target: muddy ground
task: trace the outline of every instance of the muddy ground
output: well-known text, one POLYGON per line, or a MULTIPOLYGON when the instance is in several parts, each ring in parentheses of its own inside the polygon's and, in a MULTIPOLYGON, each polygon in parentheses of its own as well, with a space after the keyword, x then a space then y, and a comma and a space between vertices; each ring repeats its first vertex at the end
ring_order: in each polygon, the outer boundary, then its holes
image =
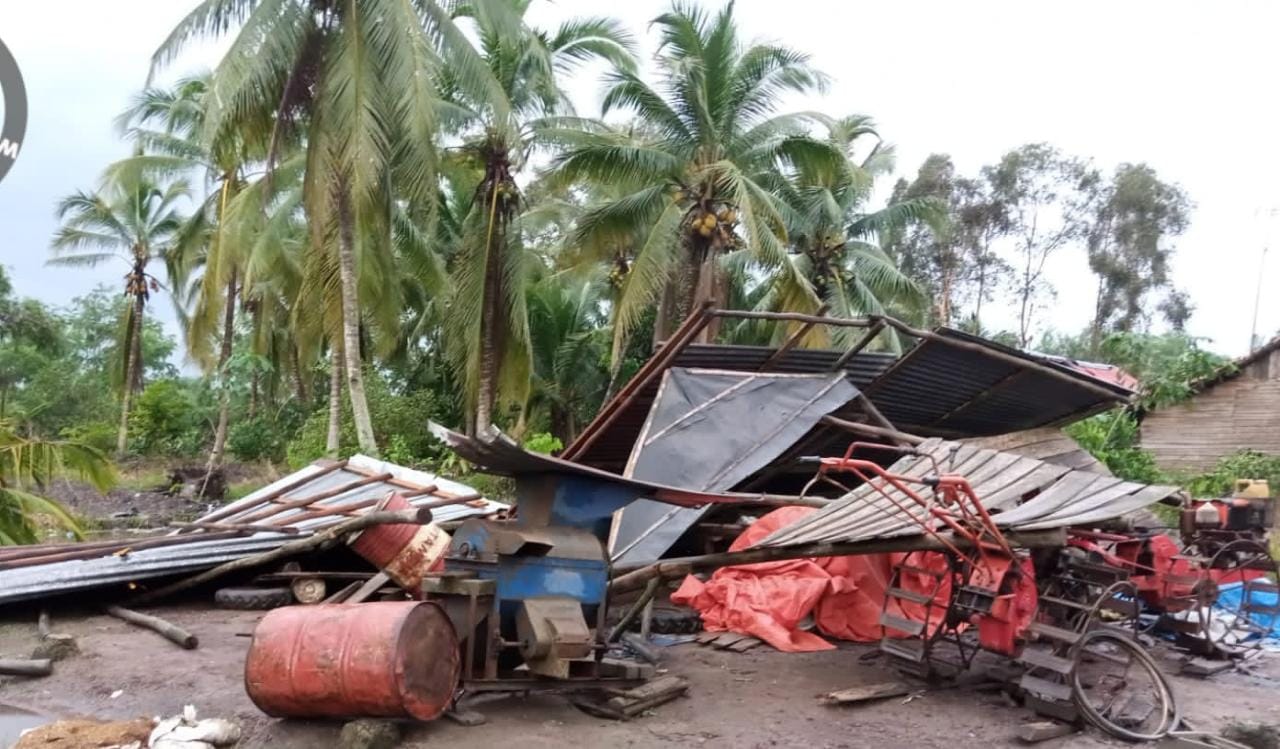
MULTIPOLYGON (((844 644, 838 651, 812 654, 782 654, 763 647, 740 655, 687 644, 665 649, 666 668, 691 682, 690 695, 631 722, 617 723, 588 716, 558 696, 511 698, 478 707, 490 720, 483 726, 467 728, 443 720, 409 727, 404 746, 539 747, 636 747, 691 746, 714 748, 794 747, 910 747, 914 749, 1016 745, 1015 732, 1020 723, 1034 719, 1026 710, 1011 706, 1001 694, 954 690, 927 693, 906 703, 901 697, 870 705, 827 708, 815 698, 830 691, 892 679, 892 672, 876 660, 863 659, 874 647, 844 644)), ((77 636, 83 653, 57 664, 54 676, 40 679, 9 678, 0 684, 0 703, 57 718, 86 716, 115 719, 176 714, 188 703, 196 705, 204 717, 234 717, 245 731, 241 746, 298 749, 336 745, 340 723, 273 720, 254 708, 242 688, 243 657, 259 613, 215 610, 196 605, 156 609, 157 613, 199 634, 200 648, 184 652, 157 636, 104 616, 55 612, 54 630, 77 636)), ((1255 661, 1249 671, 1224 673, 1209 680, 1173 677, 1185 716, 1196 724, 1217 730, 1232 721, 1247 720, 1280 723, 1280 654, 1255 661)), ((0 621, 0 657, 25 656, 37 641, 34 610, 30 616, 0 621)), ((1087 747, 1123 745, 1088 730, 1078 735, 1041 744, 1047 747, 1087 747)))

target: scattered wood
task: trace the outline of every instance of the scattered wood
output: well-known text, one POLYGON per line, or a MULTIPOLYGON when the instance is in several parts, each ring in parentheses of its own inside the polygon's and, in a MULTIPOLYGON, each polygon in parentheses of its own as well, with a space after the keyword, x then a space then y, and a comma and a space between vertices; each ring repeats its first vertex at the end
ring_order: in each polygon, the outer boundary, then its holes
POLYGON ((819 700, 822 704, 835 705, 851 704, 907 695, 919 690, 919 687, 900 681, 892 681, 834 691, 820 697, 819 700))
POLYGON ((688 689, 688 682, 679 677, 666 676, 654 680, 633 689, 617 692, 603 702, 593 702, 586 699, 575 700, 574 704, 589 713, 597 716, 618 720, 628 720, 646 711, 684 695, 688 689))
POLYGON ((699 644, 705 645, 710 643, 719 637, 723 633, 716 631, 705 631, 705 630, 697 636, 696 642, 699 644))
POLYGON ((661 660, 661 655, 657 649, 646 640, 641 634, 632 632, 627 632, 622 634, 621 640, 642 659, 651 664, 658 664, 661 660))
POLYGON ((357 581, 350 583, 324 600, 323 603, 330 604, 343 603, 362 586, 362 582, 357 581))
POLYGON ((167 596, 193 588, 231 573, 270 564, 298 555, 322 550, 336 545, 347 535, 373 526, 387 524, 424 524, 432 521, 430 508, 424 507, 410 510, 370 512, 337 524, 306 538, 286 543, 272 550, 231 561, 196 575, 143 594, 134 599, 133 604, 149 603, 167 596))
POLYGON ((391 580, 385 572, 380 572, 364 583, 353 593, 344 600, 344 603, 361 603, 374 595, 381 588, 391 580))
POLYGON ((52 672, 52 661, 48 659, 0 659, 0 674, 6 675, 29 676, 49 676, 52 672))
POLYGON ((152 630, 185 649, 195 649, 198 645, 198 638, 188 631, 161 618, 144 614, 117 606, 108 606, 105 611, 110 615, 140 627, 152 630))
POLYGON ((1193 658, 1182 664, 1181 673, 1200 678, 1206 678, 1231 669, 1234 665, 1228 660, 1211 660, 1204 658, 1193 658))
POLYGON ((734 632, 724 632, 710 642, 710 645, 718 649, 724 649, 750 636, 734 632))
POLYGON ((313 604, 320 603, 326 596, 326 584, 323 579, 316 577, 300 577, 293 580, 290 586, 295 600, 301 604, 313 604))
POLYGON ((746 637, 730 645, 726 649, 735 652, 745 652, 755 648, 763 644, 764 642, 754 637, 746 637))
POLYGON ((643 592, 626 611, 608 635, 606 642, 615 642, 649 603, 653 600, 661 581, 656 577, 647 582, 643 592))
POLYGON ((1036 743, 1077 733, 1078 728, 1072 724, 1054 721, 1037 721, 1021 725, 1017 732, 1018 739, 1025 743, 1036 743))

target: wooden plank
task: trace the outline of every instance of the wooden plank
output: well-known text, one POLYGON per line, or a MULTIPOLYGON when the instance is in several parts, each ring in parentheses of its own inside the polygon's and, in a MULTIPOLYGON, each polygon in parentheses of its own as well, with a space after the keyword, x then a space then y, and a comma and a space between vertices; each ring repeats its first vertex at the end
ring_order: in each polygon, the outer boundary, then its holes
POLYGON ((702 631, 697 637, 697 642, 704 645, 710 643, 719 637, 723 633, 718 631, 702 631))
POLYGON ((893 681, 855 687, 831 692, 818 698, 822 704, 833 705, 851 704, 903 696, 919 691, 920 687, 901 681, 893 681))
POLYGON ((762 641, 754 637, 747 637, 725 648, 734 652, 745 652, 763 644, 762 641))
POLYGON ((723 633, 710 643, 714 647, 718 649, 723 649, 749 636, 740 633, 732 632, 723 633))
POLYGON ((364 583, 351 595, 345 599, 344 603, 359 603, 364 601, 373 596, 376 592, 390 581, 389 576, 384 572, 379 572, 364 583))

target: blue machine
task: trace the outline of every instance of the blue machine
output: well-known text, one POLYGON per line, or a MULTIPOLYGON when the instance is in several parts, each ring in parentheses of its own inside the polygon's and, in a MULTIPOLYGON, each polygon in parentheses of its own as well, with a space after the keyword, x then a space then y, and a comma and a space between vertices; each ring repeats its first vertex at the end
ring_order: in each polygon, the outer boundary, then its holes
POLYGON ((426 579, 425 590, 429 597, 444 604, 455 624, 464 650, 464 681, 473 689, 487 684, 494 688, 511 681, 539 677, 598 680, 610 678, 601 665, 609 572, 607 542, 613 513, 646 494, 642 487, 589 475, 549 472, 516 474, 518 515, 514 520, 469 519, 455 531, 443 574, 426 579))
POLYGON ((469 519, 455 531, 443 571, 424 579, 424 595, 446 608, 462 646, 464 688, 471 691, 554 688, 611 684, 638 678, 639 672, 620 672, 602 659, 607 648, 605 628, 609 572, 608 542, 613 514, 642 497, 687 507, 742 498, 689 491, 630 479, 547 456, 528 453, 498 431, 474 439, 432 424, 432 431, 466 460, 492 473, 514 477, 516 485, 516 517, 512 520, 469 519))

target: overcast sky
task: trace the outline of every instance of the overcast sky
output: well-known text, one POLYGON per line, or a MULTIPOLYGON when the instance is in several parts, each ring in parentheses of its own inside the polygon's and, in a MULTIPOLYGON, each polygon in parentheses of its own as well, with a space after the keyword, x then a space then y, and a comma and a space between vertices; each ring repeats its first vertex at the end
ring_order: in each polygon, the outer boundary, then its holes
MULTIPOLYGON (((1147 162, 1165 179, 1179 183, 1196 203, 1189 231, 1176 242, 1175 283, 1189 291, 1197 309, 1189 328, 1224 354, 1246 353, 1262 249, 1280 238, 1280 149, 1277 145, 1274 33, 1280 26, 1280 2, 1020 2, 740 0, 737 10, 745 37, 776 40, 807 51, 834 82, 827 96, 794 104, 835 114, 866 113, 878 120, 881 134, 898 148, 898 174, 911 175, 930 152, 950 153, 961 171, 969 174, 1020 144, 1045 140, 1074 155, 1093 158, 1107 172, 1121 162, 1147 162)), ((119 284, 124 265, 81 271, 45 267, 56 199, 77 189, 92 188, 104 164, 127 153, 111 122, 145 80, 150 54, 195 0, 47 0, 7 4, 0 32, 24 72, 31 118, 20 158, 0 185, 0 225, 5 229, 0 261, 10 269, 19 293, 60 305, 100 283, 119 284)), ((1082 329, 1091 315, 1094 283, 1081 252, 1058 256, 1050 269, 1059 295, 1040 326, 1070 331, 1082 329)), ((534 21, 549 26, 573 15, 601 13, 606 7, 644 39, 649 22, 667 3, 644 0, 608 5, 587 0, 535 3, 534 21)), ((1264 339, 1280 329, 1280 250, 1266 262, 1258 328, 1264 339)), ((198 47, 176 65, 171 75, 215 65, 223 44, 198 47)), ((592 112, 598 103, 598 81, 584 74, 570 83, 581 112, 592 112)), ((1010 314, 988 322, 1014 327, 1010 314)))

